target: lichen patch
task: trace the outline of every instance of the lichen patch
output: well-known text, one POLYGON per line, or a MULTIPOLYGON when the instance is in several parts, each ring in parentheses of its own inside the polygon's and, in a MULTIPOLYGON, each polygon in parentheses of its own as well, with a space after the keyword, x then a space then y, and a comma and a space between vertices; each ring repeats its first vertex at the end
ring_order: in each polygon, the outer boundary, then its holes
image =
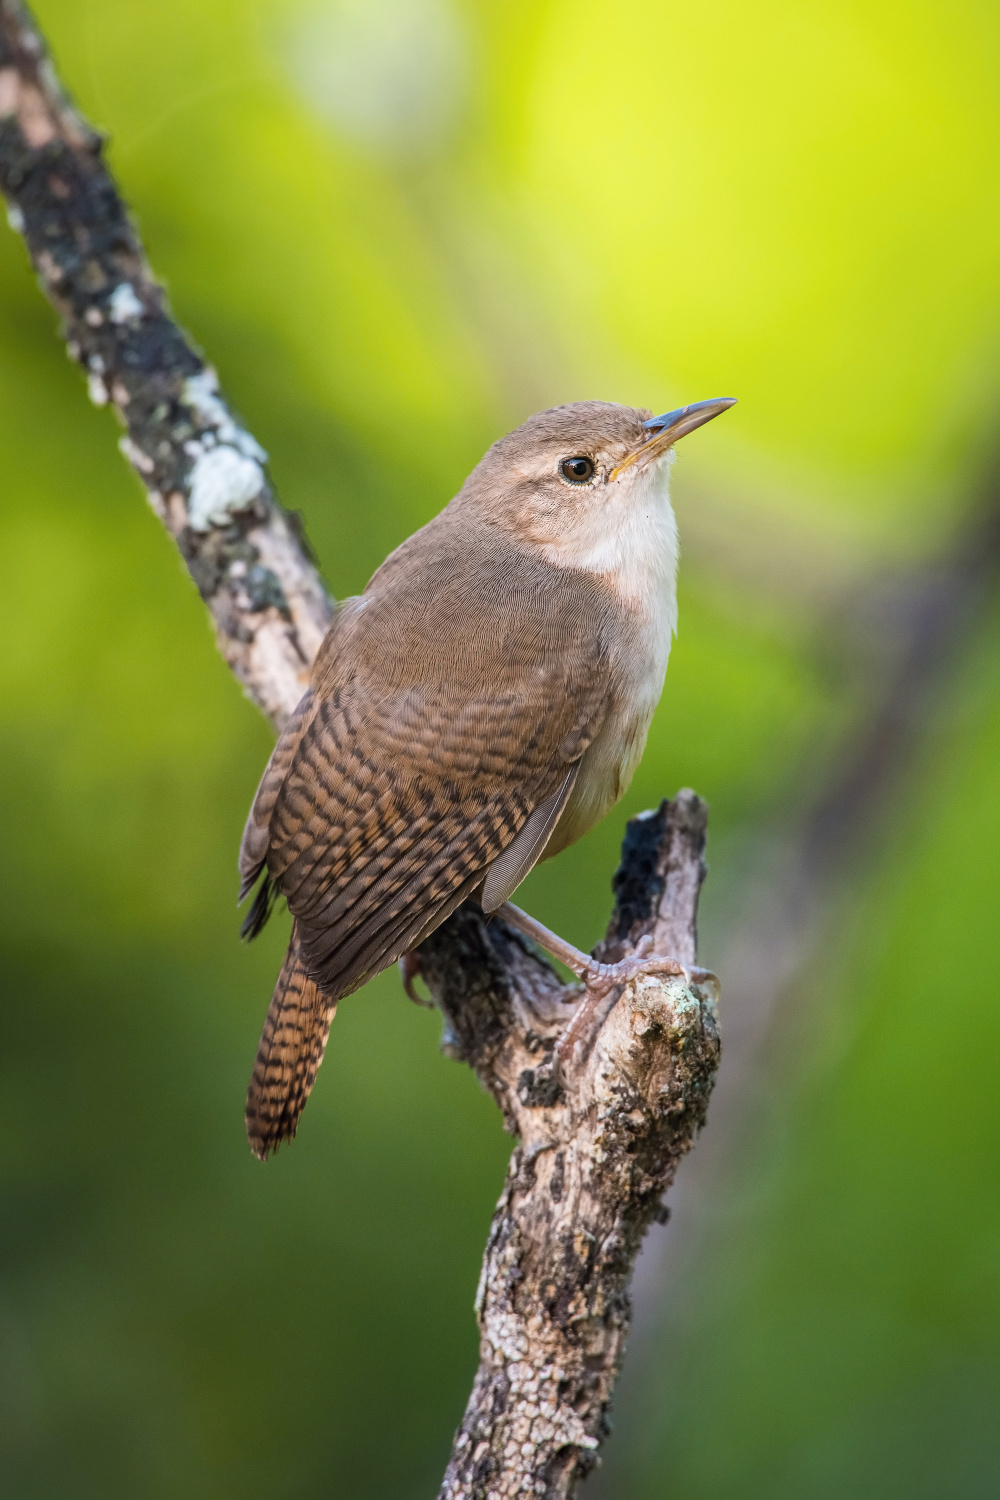
POLYGON ((264 490, 266 481, 262 468, 255 458, 249 457, 230 444, 222 443, 196 458, 189 475, 189 524, 196 531, 204 532, 214 525, 225 525, 231 516, 246 509, 264 490))

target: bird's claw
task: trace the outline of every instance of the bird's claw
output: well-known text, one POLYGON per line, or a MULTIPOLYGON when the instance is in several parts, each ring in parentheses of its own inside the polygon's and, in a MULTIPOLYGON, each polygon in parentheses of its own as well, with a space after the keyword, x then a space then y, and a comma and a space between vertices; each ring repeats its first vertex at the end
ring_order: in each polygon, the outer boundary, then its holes
POLYGON ((403 955, 398 961, 404 992, 412 1002, 424 1008, 433 1008, 433 1002, 423 998, 417 994, 414 987, 415 981, 422 973, 422 969, 418 953, 413 951, 403 955))
POLYGON ((556 1045, 553 1057, 554 1070, 560 1074, 566 1058, 573 1055, 582 1043, 585 1052, 589 1051, 614 1002, 607 1004, 607 994, 638 979, 649 976, 676 977, 683 978, 686 985, 714 986, 714 1000, 718 999, 721 988, 717 977, 709 971, 695 966, 686 966, 676 960, 652 953, 653 937, 646 935, 637 945, 634 953, 628 958, 614 964, 603 964, 593 959, 582 977, 584 990, 575 1012, 556 1045))
POLYGON ((688 967, 673 959, 651 953, 652 938, 647 936, 641 940, 634 955, 615 964, 603 964, 594 960, 583 977, 587 990, 604 995, 611 987, 622 986, 646 976, 683 977, 687 985, 691 984, 691 973, 688 967))

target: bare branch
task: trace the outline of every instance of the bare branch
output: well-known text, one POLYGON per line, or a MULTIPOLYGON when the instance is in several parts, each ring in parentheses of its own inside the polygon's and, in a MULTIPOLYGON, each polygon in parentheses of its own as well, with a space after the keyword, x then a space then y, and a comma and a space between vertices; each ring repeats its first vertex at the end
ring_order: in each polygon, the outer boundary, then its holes
MULTIPOLYGON (((481 1364, 441 1493, 448 1500, 491 1500, 517 1496, 567 1497, 596 1460, 629 1322, 628 1281, 641 1239, 704 1117, 720 1049, 711 997, 681 980, 645 978, 613 997, 593 1045, 553 1070, 553 1050, 578 996, 510 929, 465 906, 420 949, 421 967, 446 1020, 445 1050, 470 1064, 496 1099, 508 1130, 518 1138, 487 1248, 477 1305, 482 1337, 481 1364)), ((334 608, 296 523, 278 504, 265 477, 266 456, 223 401, 213 373, 171 317, 125 207, 102 161, 100 138, 71 107, 51 68, 40 33, 19 0, 0 0, 0 182, 12 225, 23 234, 43 289, 62 317, 67 348, 86 371, 92 400, 114 405, 127 431, 121 446, 178 546, 214 620, 221 650, 251 698, 280 726, 300 697, 334 608)), ((656 950, 693 963, 707 809, 693 792, 631 822, 615 884, 617 905, 600 957, 625 958, 648 933, 656 950)))
POLYGON ((67 349, 86 371, 92 401, 113 404, 127 432, 120 445, 145 486, 154 510, 174 537, 214 621, 221 651, 249 695, 278 727, 302 696, 314 656, 332 617, 333 606, 295 518, 279 507, 265 475, 266 454, 230 411, 219 392, 215 375, 170 315, 164 293, 154 279, 133 224, 102 159, 102 140, 71 106, 54 73, 39 30, 19 0, 0 0, 0 182, 12 226, 23 234, 43 290, 61 315, 67 349))
MULTIPOLYGON (((662 1196, 703 1120, 720 1053, 712 998, 682 980, 646 979, 627 987, 612 1008, 589 1054, 553 1074, 552 1054, 578 990, 565 986, 513 930, 464 907, 420 949, 421 969, 446 1019, 445 1050, 469 1063, 496 1099, 508 1130, 518 1138, 489 1237, 477 1301, 481 1338, 480 1366, 441 1492, 441 1500, 502 1500, 516 1496, 568 1497, 593 1463, 606 1427, 612 1389, 622 1362, 629 1321, 628 1281, 646 1227, 662 1213, 662 1196)), ((690 964, 694 959, 698 891, 702 882, 707 806, 690 791, 629 823, 615 888, 618 900, 604 949, 617 957, 630 953, 645 934, 671 933, 672 952, 690 964)))

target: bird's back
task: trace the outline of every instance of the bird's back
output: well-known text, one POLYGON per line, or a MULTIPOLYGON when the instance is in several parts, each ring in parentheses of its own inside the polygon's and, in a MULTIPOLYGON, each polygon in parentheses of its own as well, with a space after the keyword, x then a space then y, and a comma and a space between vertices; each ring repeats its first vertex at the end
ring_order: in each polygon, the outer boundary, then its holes
POLYGON ((503 903, 535 862, 582 835, 622 793, 635 767, 662 682, 673 622, 676 539, 666 486, 650 471, 611 485, 629 451, 644 442, 643 413, 596 402, 542 414, 492 448, 453 502, 385 560, 363 593, 340 607, 314 666, 310 690, 279 740, 251 810, 240 855, 244 892, 262 880, 246 927, 252 936, 266 919, 274 893, 284 896, 293 917, 292 940, 261 1042, 246 1114, 251 1141, 260 1155, 292 1134, 322 1053, 336 1001, 413 949, 468 896, 491 911, 503 903), (568 459, 578 440, 598 444, 599 460, 568 459))

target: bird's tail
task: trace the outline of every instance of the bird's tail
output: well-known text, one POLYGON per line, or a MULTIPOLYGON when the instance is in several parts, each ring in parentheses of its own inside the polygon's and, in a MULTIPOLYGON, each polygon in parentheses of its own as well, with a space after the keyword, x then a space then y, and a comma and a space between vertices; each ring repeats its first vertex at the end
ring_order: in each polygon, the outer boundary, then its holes
POLYGON ((331 1024, 336 1011, 336 1001, 330 1001, 308 976, 302 962, 294 927, 289 948, 275 988, 259 1044, 246 1102, 246 1128, 251 1149, 262 1161, 284 1141, 292 1139, 325 1051, 331 1024))

